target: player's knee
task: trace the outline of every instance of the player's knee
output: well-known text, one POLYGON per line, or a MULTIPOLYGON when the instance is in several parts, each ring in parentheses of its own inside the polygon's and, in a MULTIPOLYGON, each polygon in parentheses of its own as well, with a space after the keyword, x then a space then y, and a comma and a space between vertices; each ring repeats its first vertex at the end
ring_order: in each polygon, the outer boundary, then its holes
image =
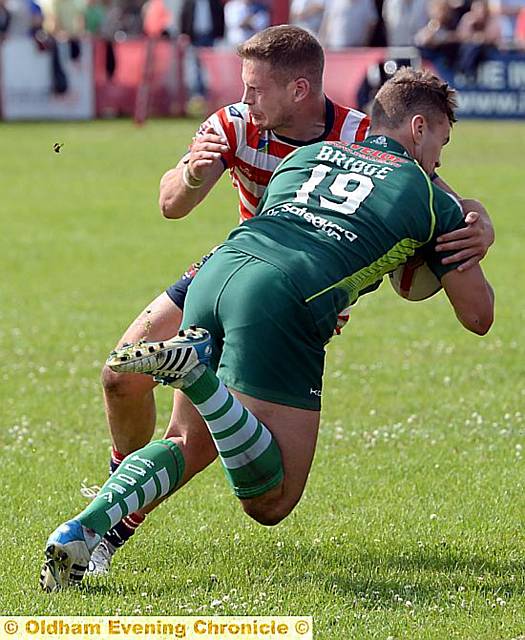
POLYGON ((146 376, 124 373, 118 373, 113 371, 108 367, 104 365, 101 374, 102 385, 106 396, 117 397, 125 397, 131 394, 136 395, 142 390, 145 392, 150 390, 154 384, 152 379, 146 376))
POLYGON ((116 396, 125 395, 124 389, 126 384, 122 375, 112 371, 108 366, 104 366, 101 372, 101 379, 103 388, 106 395, 116 396))
POLYGON ((260 524, 266 526, 274 526, 278 524, 289 515, 293 507, 289 508, 284 504, 277 503, 271 504, 257 504, 257 502, 251 502, 247 503, 243 503, 243 507, 246 514, 260 524))

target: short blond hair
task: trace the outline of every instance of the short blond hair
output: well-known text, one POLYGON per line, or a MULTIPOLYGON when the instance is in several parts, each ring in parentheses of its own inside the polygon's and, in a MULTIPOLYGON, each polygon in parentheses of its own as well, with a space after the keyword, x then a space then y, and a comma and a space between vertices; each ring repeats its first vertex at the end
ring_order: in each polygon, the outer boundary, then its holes
POLYGON ((448 118, 451 125, 456 121, 455 111, 457 107, 456 92, 445 82, 427 70, 417 70, 403 66, 378 91, 373 102, 371 111, 372 129, 377 129, 383 127, 390 129, 397 129, 409 117, 420 114, 426 117, 431 125, 444 116, 448 118))
POLYGON ((307 79, 315 90, 322 89, 322 81, 324 66, 324 52, 318 40, 311 34, 302 28, 290 25, 279 25, 270 27, 256 34, 237 47, 237 52, 241 59, 266 61, 270 65, 275 76, 285 84, 298 77, 303 77, 307 79))

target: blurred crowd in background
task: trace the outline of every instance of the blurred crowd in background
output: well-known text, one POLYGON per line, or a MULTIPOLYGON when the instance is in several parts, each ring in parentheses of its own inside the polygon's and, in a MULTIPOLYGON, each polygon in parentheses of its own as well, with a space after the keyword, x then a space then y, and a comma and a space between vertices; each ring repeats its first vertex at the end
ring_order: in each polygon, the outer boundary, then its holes
MULTIPOLYGON (((525 47, 525 0, 289 0, 289 22, 306 28, 317 35, 327 50, 335 50, 350 47, 379 46, 416 46, 426 50, 438 50, 453 59, 463 43, 501 47, 525 47)), ((75 39, 87 34, 119 40, 142 35, 174 37, 185 33, 196 46, 234 46, 271 24, 273 4, 284 0, 0 0, 0 36, 34 34, 41 29, 52 37, 75 39)))
MULTIPOLYGON (((289 22, 308 29, 318 37, 326 50, 335 51, 352 47, 414 47, 422 57, 443 63, 465 73, 473 73, 491 49, 525 49, 525 0, 288 0, 224 0, 0 0, 0 41, 9 36, 31 36, 40 48, 51 51, 54 65, 54 92, 61 93, 60 56, 56 55, 57 43, 68 43, 71 59, 79 55, 81 39, 90 36, 104 40, 108 46, 107 65, 108 78, 114 71, 113 44, 141 36, 160 37, 174 39, 182 36, 194 47, 213 47, 232 48, 275 21, 276 7, 282 15, 283 2, 288 8, 289 22)), ((200 77, 198 60, 194 76, 200 77)), ((198 85, 194 92, 203 93, 198 85)))

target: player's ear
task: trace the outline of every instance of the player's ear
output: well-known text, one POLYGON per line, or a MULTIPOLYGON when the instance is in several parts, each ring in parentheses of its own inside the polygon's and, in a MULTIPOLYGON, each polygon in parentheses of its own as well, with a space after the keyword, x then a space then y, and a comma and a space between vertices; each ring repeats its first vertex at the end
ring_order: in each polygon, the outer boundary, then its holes
POLYGON ((427 124, 424 116, 420 115, 414 115, 411 120, 411 131, 413 140, 416 145, 420 144, 424 135, 427 124))
POLYGON ((294 101, 298 102, 304 99, 310 92, 310 84, 308 80, 303 77, 298 77, 294 82, 294 101))

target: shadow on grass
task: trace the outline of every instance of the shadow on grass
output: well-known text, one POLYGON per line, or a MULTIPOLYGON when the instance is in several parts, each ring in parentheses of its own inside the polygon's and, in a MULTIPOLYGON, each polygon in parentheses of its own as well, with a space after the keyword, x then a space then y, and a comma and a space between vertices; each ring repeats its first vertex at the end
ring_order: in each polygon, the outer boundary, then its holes
MULTIPOLYGON (((249 583, 253 579, 253 589, 263 588, 271 580, 272 587, 290 592, 305 590, 321 591, 345 599, 359 600, 360 607, 375 609, 391 609, 408 599, 423 605, 452 597, 456 592, 461 599, 463 592, 493 599, 499 596, 505 599, 525 593, 525 562, 505 558, 503 550, 499 550, 500 558, 495 554, 472 553, 465 549, 441 543, 426 546, 384 550, 326 543, 311 545, 297 543, 284 550, 269 544, 261 555, 261 547, 244 548, 242 558, 238 556, 237 569, 249 583)), ((204 579, 194 580, 191 587, 172 579, 161 582, 154 580, 146 585, 143 572, 138 581, 121 582, 123 575, 115 565, 112 570, 112 576, 99 583, 92 579, 83 586, 89 593, 97 595, 135 594, 147 588, 150 596, 162 597, 177 592, 183 599, 186 590, 190 599, 198 592, 200 597, 206 594, 222 593, 229 588, 238 586, 232 579, 231 573, 220 576, 221 558, 216 557, 216 565, 207 570, 220 574, 217 583, 204 579)), ((198 574, 202 560, 204 547, 194 542, 179 547, 177 555, 198 574)), ((153 575, 169 575, 171 564, 153 558, 149 568, 153 575)), ((222 548, 223 558, 235 558, 239 550, 222 548)), ((126 564, 119 568, 126 573, 126 564)))
MULTIPOLYGON (((411 600, 411 595, 415 594, 419 604, 434 601, 445 593, 477 593, 482 596, 501 597, 507 598, 525 593, 524 562, 470 553, 465 550, 445 546, 441 548, 410 548, 397 553, 391 550, 385 553, 366 550, 351 554, 349 560, 354 559, 347 572, 339 570, 330 575, 318 568, 323 562, 323 552, 317 563, 316 580, 326 591, 358 596, 364 594, 368 597, 371 593, 370 606, 376 608, 377 604, 374 600, 392 599, 397 595, 403 599, 411 600)), ((333 565, 333 555, 327 553, 325 559, 333 565)), ((366 597, 361 603, 366 606, 366 597)))

